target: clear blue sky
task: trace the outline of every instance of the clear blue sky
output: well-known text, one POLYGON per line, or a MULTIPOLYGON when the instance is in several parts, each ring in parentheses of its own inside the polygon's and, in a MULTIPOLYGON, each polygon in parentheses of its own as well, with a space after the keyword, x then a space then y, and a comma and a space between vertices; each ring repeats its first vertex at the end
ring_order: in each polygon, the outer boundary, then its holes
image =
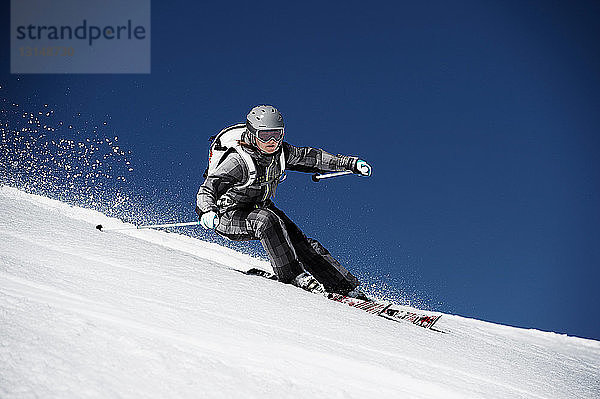
MULTIPOLYGON (((600 339, 599 311, 600 297, 600 183, 599 174, 600 76, 599 29, 600 5, 596 2, 554 2, 542 1, 486 2, 327 2, 210 2, 152 2, 152 71, 151 75, 9 75, 9 57, 0 58, 2 97, 32 108, 51 103, 67 122, 78 113, 93 120, 111 120, 101 135, 118 135, 121 144, 130 149, 137 166, 133 184, 146 186, 182 204, 181 218, 194 218, 192 203, 206 164, 207 137, 229 124, 241 121, 251 106, 264 103, 278 106, 287 121, 286 140, 293 144, 319 147, 335 153, 358 155, 373 165, 372 178, 346 177, 314 185, 308 175, 292 174, 279 190, 276 201, 309 235, 317 238, 353 271, 389 281, 395 288, 421 297, 441 310, 497 322, 600 339)), ((8 5, 4 1, 1 12, 6 32, 9 25, 8 5)), ((8 54, 8 39, 5 35, 2 54, 8 54)))

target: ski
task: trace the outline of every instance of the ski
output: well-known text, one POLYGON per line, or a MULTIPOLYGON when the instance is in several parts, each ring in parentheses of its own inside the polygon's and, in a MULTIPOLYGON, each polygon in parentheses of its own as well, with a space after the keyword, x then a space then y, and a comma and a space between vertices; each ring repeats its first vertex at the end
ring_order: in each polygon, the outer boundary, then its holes
POLYGON ((340 294, 332 293, 325 293, 326 298, 331 300, 349 305, 349 306, 358 308, 372 314, 380 315, 392 304, 383 303, 375 301, 365 300, 354 298, 348 297, 340 294))
POLYGON ((277 281, 277 277, 274 274, 264 270, 256 268, 252 268, 242 273, 249 275, 251 275, 263 277, 268 279, 277 281))
POLYGON ((379 315, 391 320, 401 320, 410 322, 415 325, 428 329, 432 329, 433 325, 443 316, 440 314, 431 313, 401 305, 392 304, 379 315))
MULTIPOLYGON (((346 304, 364 311, 390 320, 402 322, 409 322, 420 327, 431 329, 441 317, 442 315, 438 313, 424 311, 410 307, 396 304, 389 302, 383 302, 372 300, 364 300, 345 296, 340 294, 324 292, 324 296, 328 299, 337 302, 346 304)), ((256 268, 253 268, 242 273, 262 277, 273 280, 278 280, 274 274, 264 270, 256 268)))
POLYGON ((334 301, 347 304, 350 306, 364 310, 369 313, 378 315, 387 319, 397 321, 406 321, 418 326, 428 329, 431 329, 437 321, 441 318, 441 314, 436 314, 409 307, 386 302, 370 301, 347 297, 340 294, 326 293, 327 298, 334 301))

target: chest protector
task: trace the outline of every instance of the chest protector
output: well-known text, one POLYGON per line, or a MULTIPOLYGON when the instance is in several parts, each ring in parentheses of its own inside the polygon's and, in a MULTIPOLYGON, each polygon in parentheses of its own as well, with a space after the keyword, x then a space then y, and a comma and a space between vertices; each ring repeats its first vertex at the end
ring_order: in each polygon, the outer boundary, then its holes
MULTIPOLYGON (((240 188, 245 188, 251 185, 256 181, 257 175, 257 170, 256 165, 252 157, 239 144, 246 130, 246 125, 242 123, 225 128, 216 135, 210 138, 211 142, 209 149, 209 157, 208 166, 204 173, 204 178, 210 175, 222 163, 226 156, 233 152, 237 152, 241 157, 247 167, 248 173, 248 180, 237 187, 240 188)), ((283 151, 281 151, 279 160, 281 168, 281 175, 285 170, 285 159, 283 151)))

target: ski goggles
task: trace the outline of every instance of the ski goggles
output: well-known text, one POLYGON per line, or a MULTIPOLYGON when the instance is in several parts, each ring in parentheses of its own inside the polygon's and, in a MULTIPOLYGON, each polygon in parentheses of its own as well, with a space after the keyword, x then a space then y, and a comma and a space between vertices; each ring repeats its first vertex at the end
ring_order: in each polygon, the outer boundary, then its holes
POLYGON ((264 143, 266 143, 272 140, 276 142, 280 142, 284 135, 284 128, 276 128, 274 129, 259 129, 255 131, 255 135, 257 139, 264 143))

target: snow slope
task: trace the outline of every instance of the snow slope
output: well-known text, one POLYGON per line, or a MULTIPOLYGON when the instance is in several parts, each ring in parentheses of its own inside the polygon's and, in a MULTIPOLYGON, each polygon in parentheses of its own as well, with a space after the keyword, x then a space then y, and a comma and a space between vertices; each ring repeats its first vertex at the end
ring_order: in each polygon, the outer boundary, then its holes
POLYGON ((429 331, 406 323, 392 322, 277 282, 245 276, 233 270, 269 266, 263 261, 208 243, 171 233, 155 231, 99 232, 94 225, 117 226, 122 223, 96 212, 25 193, 12 188, 0 188, 0 398, 60 397, 189 398, 542 398, 600 398, 600 342, 538 331, 514 328, 445 314, 436 326, 447 333, 429 331))

